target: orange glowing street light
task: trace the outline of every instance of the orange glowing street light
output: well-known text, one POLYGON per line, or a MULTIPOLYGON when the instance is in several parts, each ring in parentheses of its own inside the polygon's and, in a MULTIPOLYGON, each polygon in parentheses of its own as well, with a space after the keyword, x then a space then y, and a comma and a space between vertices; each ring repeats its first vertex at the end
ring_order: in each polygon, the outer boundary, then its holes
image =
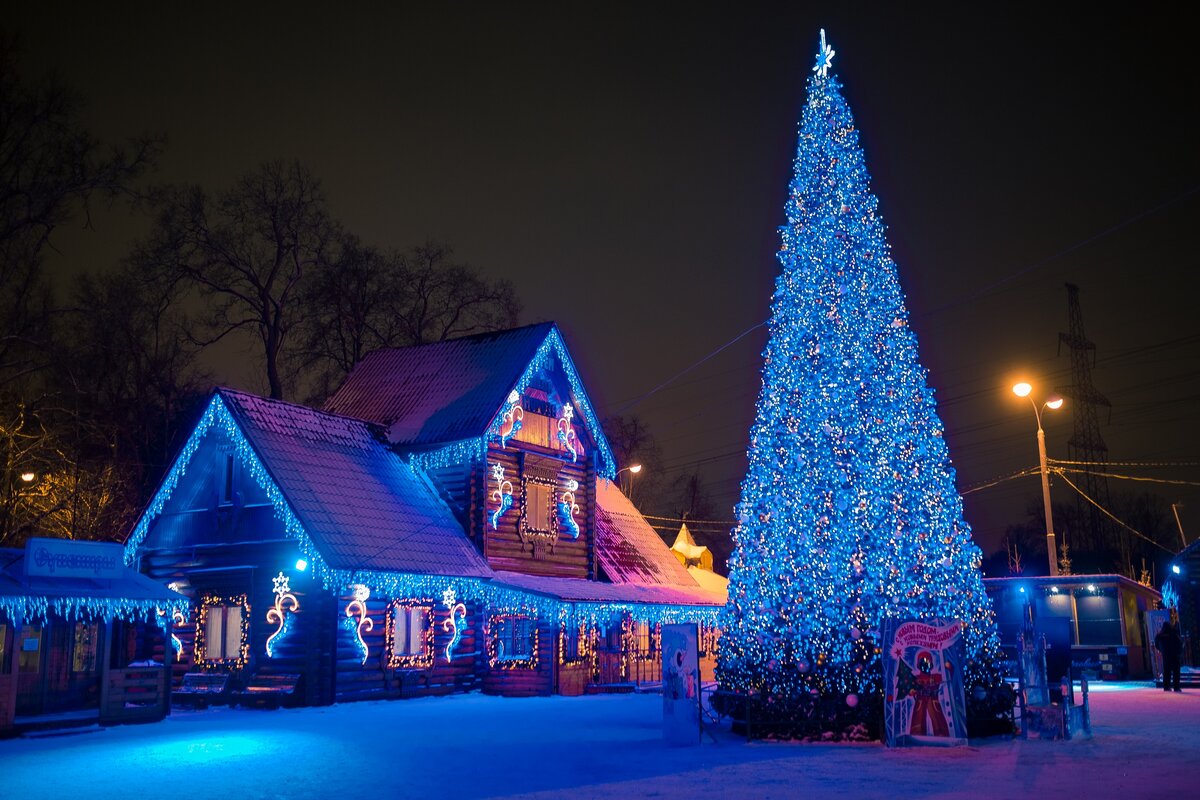
POLYGON ((1047 458, 1044 433, 1041 415, 1043 409, 1059 410, 1065 402, 1060 395, 1052 394, 1039 406, 1031 396, 1033 386, 1026 382, 1019 382, 1011 388, 1016 396, 1029 399, 1034 410, 1037 423, 1037 438, 1039 450, 1039 461, 1043 493, 1044 509, 1050 576, 1059 576, 1049 488, 1047 458))

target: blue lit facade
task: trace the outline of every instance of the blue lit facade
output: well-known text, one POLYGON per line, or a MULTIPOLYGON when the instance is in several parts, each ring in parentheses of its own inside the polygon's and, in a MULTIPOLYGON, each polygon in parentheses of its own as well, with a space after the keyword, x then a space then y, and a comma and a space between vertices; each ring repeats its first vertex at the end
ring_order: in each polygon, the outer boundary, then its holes
MULTIPOLYGON (((398 368, 364 390, 368 410, 346 416, 219 389, 209 404, 125 545, 126 560, 157 580, 175 584, 192 599, 193 611, 177 629, 181 654, 174 679, 190 671, 229 671, 237 682, 259 674, 301 674, 298 702, 308 704, 477 690, 510 695, 582 693, 589 684, 629 681, 636 665, 648 677, 657 654, 638 650, 637 639, 653 647, 657 624, 683 620, 714 627, 724 597, 700 588, 609 480, 616 465, 556 327, 517 330, 510 338, 524 353, 498 369, 493 363, 508 341, 502 332, 488 341, 487 370, 476 365, 470 341, 453 349, 454 360, 438 349, 398 354, 422 371, 436 358, 446 398, 429 400, 436 387, 419 391, 421 425, 404 418, 368 419, 381 392, 401 398, 391 405, 407 410, 405 371, 398 368), (448 415, 480 416, 466 405, 494 393, 492 411, 469 439, 448 415), (398 443, 396 430, 428 428, 427 417, 448 430, 449 442, 398 443), (523 424, 502 429, 504 417, 523 416, 523 424), (495 654, 528 650, 526 659, 505 659, 495 654), (623 568, 632 557, 641 573, 623 568), (506 476, 500 493, 496 471, 506 476)), ((361 390, 352 374, 341 396, 361 390)))

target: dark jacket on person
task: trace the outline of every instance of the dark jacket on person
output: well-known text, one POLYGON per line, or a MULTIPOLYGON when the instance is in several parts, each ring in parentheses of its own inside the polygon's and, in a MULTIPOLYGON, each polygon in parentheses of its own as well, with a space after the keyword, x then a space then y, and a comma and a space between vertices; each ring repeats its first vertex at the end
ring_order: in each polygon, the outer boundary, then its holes
POLYGON ((1182 649, 1182 640, 1178 630, 1170 621, 1164 623, 1160 631, 1155 638, 1155 646, 1162 654, 1165 659, 1179 659, 1182 649))

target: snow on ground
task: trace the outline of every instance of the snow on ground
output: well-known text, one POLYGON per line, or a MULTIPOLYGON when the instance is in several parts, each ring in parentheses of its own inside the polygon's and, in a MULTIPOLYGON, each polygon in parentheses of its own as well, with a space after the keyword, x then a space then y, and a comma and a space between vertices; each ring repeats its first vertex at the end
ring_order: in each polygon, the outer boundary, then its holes
POLYGON ((236 709, 178 711, 162 723, 113 727, 80 735, 0 741, 0 798, 151 798, 229 800, 335 798, 425 798, 524 797, 619 798, 642 797, 771 798, 852 796, 865 798, 1042 797, 1193 797, 1200 763, 1200 690, 1176 694, 1136 685, 1103 684, 1092 695, 1094 739, 1064 742, 987 739, 957 749, 889 750, 878 744, 749 743, 720 727, 701 747, 666 747, 661 740, 661 698, 653 694, 511 699, 471 695, 403 701, 380 701, 271 712, 236 709))

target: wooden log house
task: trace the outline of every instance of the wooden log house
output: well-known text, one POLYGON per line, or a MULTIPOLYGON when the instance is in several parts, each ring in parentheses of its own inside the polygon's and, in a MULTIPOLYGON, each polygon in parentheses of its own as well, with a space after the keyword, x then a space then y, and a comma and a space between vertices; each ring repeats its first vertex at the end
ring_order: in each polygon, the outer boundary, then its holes
POLYGON ((179 651, 174 680, 196 671, 228 671, 235 685, 266 675, 301 675, 296 697, 304 704, 477 691, 512 696, 580 694, 660 676, 657 629, 662 622, 691 621, 702 625, 705 677, 711 677, 718 611, 726 596, 699 586, 614 483, 614 459, 557 327, 548 323, 422 346, 381 350, 368 355, 320 410, 220 388, 126 542, 126 558, 150 578, 177 586, 192 599, 193 612, 177 624, 179 651))

